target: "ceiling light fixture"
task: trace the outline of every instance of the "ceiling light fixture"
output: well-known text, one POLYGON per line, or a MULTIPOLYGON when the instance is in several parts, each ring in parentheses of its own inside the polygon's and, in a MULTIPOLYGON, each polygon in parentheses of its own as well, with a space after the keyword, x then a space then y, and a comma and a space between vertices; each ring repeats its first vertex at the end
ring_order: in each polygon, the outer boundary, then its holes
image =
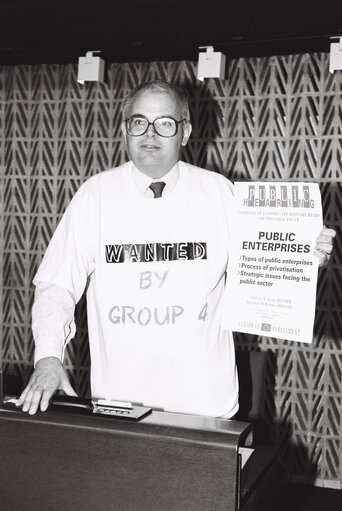
POLYGON ((83 85, 85 81, 95 81, 104 82, 104 60, 99 57, 92 55, 95 53, 100 53, 100 51, 94 51, 88 51, 85 57, 79 57, 78 66, 78 72, 77 81, 83 85))
POLYGON ((333 37, 330 39, 338 39, 338 42, 332 42, 330 45, 330 58, 329 69, 330 73, 332 73, 336 70, 342 70, 342 36, 338 37, 333 37))
POLYGON ((204 46, 198 48, 207 50, 199 53, 198 61, 197 78, 202 81, 206 78, 218 78, 223 79, 225 78, 225 74, 226 56, 220 52, 215 52, 213 46, 204 46))

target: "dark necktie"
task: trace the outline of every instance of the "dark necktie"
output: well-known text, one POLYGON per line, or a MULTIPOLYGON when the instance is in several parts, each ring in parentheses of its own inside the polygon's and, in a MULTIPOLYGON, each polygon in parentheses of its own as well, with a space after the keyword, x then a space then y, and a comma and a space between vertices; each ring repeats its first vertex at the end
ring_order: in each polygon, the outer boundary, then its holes
POLYGON ((150 186, 148 187, 153 191, 154 197, 154 198, 158 198, 162 196, 162 193, 166 183, 161 181, 159 182, 152 182, 150 186))

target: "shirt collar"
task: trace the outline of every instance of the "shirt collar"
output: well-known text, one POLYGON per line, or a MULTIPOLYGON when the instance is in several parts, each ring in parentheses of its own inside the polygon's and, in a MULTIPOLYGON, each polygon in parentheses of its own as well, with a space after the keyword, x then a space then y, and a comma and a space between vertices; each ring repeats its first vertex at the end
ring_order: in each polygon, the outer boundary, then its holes
POLYGON ((135 185, 143 197, 144 196, 153 198, 153 192, 149 187, 152 182, 158 181, 162 181, 166 183, 165 187, 163 191, 163 196, 164 196, 171 192, 176 185, 179 177, 179 167, 177 163, 170 171, 161 178, 153 179, 148 176, 142 172, 133 164, 132 167, 132 178, 135 185))

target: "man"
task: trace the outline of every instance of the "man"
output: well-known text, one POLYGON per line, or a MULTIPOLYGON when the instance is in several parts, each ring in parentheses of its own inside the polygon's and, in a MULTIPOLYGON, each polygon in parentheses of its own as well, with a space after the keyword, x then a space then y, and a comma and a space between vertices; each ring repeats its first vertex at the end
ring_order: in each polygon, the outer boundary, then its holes
MULTIPOLYGON (((88 325, 91 360, 91 385, 93 397, 129 401, 170 411, 231 418, 238 410, 238 387, 232 333, 220 327, 222 297, 225 286, 225 274, 229 252, 232 184, 222 176, 179 161, 180 148, 187 143, 191 130, 188 103, 183 93, 164 82, 154 81, 139 87, 130 94, 125 103, 122 130, 131 161, 115 169, 103 172, 89 179, 75 195, 53 237, 35 279, 36 293, 32 326, 36 344, 35 369, 29 382, 17 404, 33 415, 39 407, 46 411, 51 397, 58 388, 75 396, 62 365, 65 346, 74 335, 74 306, 87 288, 88 325)), ((325 228, 317 239, 317 255, 323 263, 331 254, 334 231, 325 228)))

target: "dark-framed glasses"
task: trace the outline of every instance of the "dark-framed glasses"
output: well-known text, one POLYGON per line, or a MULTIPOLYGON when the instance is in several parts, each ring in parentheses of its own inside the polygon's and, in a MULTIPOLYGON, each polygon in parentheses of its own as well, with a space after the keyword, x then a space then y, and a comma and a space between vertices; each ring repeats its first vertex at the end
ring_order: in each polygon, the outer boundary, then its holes
POLYGON ((182 119, 178 121, 171 117, 159 117, 155 119, 151 123, 145 116, 139 115, 133 115, 125 120, 126 130, 129 135, 134 136, 140 136, 146 133, 150 125, 152 125, 157 135, 164 137, 171 137, 175 136, 178 130, 178 125, 186 119, 182 119))

